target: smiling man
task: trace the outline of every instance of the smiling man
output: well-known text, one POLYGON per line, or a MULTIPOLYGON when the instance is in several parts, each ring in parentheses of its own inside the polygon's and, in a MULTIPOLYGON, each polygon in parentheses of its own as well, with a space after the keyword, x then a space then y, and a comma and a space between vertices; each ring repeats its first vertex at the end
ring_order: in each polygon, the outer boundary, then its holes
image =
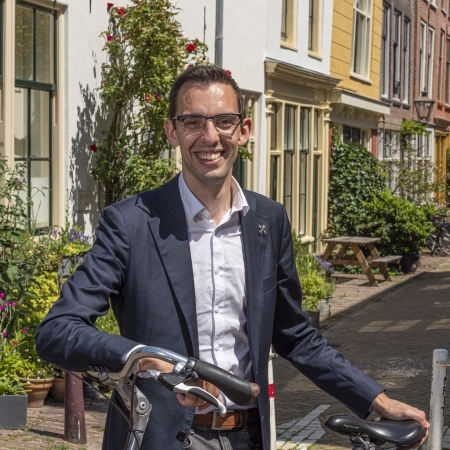
MULTIPOLYGON (((95 243, 85 262, 65 284, 61 296, 38 329, 36 336, 38 353, 47 360, 82 372, 95 365, 115 372, 122 367, 124 357, 138 345, 157 346, 207 361, 261 386, 261 392, 256 404, 244 407, 234 404, 216 388, 200 380, 196 381, 226 405, 228 413, 223 419, 205 402, 194 396, 174 395, 158 386, 153 380, 139 379, 138 386, 154 405, 141 449, 241 450, 270 448, 269 421, 268 363, 270 345, 322 389, 332 395, 361 417, 366 417, 372 409, 386 418, 399 419, 413 418, 428 428, 424 412, 387 397, 383 387, 354 367, 313 328, 301 307, 301 290, 294 261, 290 226, 284 206, 261 195, 243 190, 231 175, 239 147, 248 141, 252 123, 245 115, 245 104, 237 84, 224 70, 213 66, 188 68, 176 81, 171 92, 169 118, 164 124, 171 146, 179 146, 182 157, 182 172, 162 187, 125 200, 105 209, 102 213, 95 243), (95 330, 95 319, 108 311, 110 301, 121 329, 121 336, 112 336, 95 330)), ((122 450, 127 436, 127 424, 116 410, 109 408, 103 450, 122 450)), ((141 361, 140 369, 171 371, 172 365, 148 358, 141 361)))

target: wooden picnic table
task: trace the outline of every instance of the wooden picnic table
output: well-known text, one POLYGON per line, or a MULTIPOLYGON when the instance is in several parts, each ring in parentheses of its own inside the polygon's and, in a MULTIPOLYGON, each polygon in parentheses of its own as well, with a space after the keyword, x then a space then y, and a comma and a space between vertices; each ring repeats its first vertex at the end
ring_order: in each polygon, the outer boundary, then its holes
POLYGON ((322 257, 322 259, 336 265, 353 265, 362 267, 363 270, 368 279, 371 286, 379 286, 370 267, 379 267, 381 273, 386 281, 392 281, 387 269, 387 263, 400 262, 401 256, 396 255, 392 255, 381 257, 378 252, 375 245, 382 238, 374 237, 350 236, 342 236, 322 240, 328 244, 322 257), (363 250, 364 246, 371 252, 369 257, 365 256, 363 250), (337 253, 333 255, 333 251, 338 244, 341 246, 337 253), (347 253, 352 250, 352 254, 347 253))

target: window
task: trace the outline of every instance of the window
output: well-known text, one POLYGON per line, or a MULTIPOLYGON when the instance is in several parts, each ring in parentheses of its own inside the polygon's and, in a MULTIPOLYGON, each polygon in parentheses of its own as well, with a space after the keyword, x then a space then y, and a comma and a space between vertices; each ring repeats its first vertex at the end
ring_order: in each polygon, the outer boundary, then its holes
POLYGON ((382 35, 381 62, 382 66, 381 79, 381 95, 387 97, 389 96, 389 39, 390 17, 390 8, 387 4, 383 4, 382 27, 382 35))
POLYGON ((447 6, 447 4, 448 0, 441 0, 441 9, 444 11, 448 11, 447 6))
POLYGON ((22 3, 17 3, 15 13, 15 30, 16 34, 15 51, 15 101, 14 154, 16 162, 27 161, 27 167, 26 177, 29 188, 29 196, 33 195, 34 210, 29 213, 36 221, 36 227, 40 228, 52 225, 52 135, 51 130, 53 117, 52 104, 52 99, 56 90, 56 74, 55 70, 56 56, 56 17, 54 11, 22 3))
POLYGON ((395 10, 394 17, 394 25, 393 48, 393 97, 398 99, 400 95, 400 69, 401 65, 400 60, 400 40, 401 16, 399 12, 395 10))
POLYGON ((311 108, 301 108, 300 117, 300 170, 299 179, 300 183, 299 190, 299 222, 298 231, 300 235, 304 235, 306 232, 306 206, 307 184, 308 154, 310 150, 310 126, 311 108))
POLYGON ((400 134, 398 131, 384 130, 384 132, 380 134, 380 142, 382 146, 382 153, 380 156, 385 163, 385 172, 387 177, 387 181, 392 191, 396 192, 398 181, 398 175, 397 177, 400 154, 400 134))
POLYGON ((294 47, 296 44, 295 30, 296 16, 296 2, 293 0, 282 0, 281 23, 281 39, 282 45, 285 45, 289 47, 294 47))
POLYGON ((404 38, 403 43, 404 41, 403 54, 404 68, 403 75, 403 103, 409 103, 409 88, 410 66, 410 21, 407 19, 405 19, 404 24, 404 38))
POLYGON ((420 28, 419 54, 419 95, 421 95, 422 91, 426 90, 425 81, 425 60, 426 38, 426 24, 421 21, 420 28))
POLYGON ((309 0, 309 4, 308 41, 308 50, 316 54, 320 54, 320 43, 321 15, 321 4, 322 0, 309 0))
POLYGON ((370 48, 371 24, 371 14, 372 4, 371 0, 355 0, 354 7, 353 40, 352 69, 353 73, 368 78, 369 74, 370 48))
POLYGON ((344 125, 342 129, 343 131, 342 139, 344 143, 348 143, 352 142, 357 143, 361 145, 370 150, 371 130, 352 127, 346 126, 344 125))
POLYGON ((433 85, 433 75, 434 53, 434 46, 435 30, 429 27, 428 34, 428 79, 427 88, 428 96, 432 97, 433 85))
POLYGON ((444 48, 445 36, 445 32, 441 30, 440 36, 439 57, 438 78, 438 90, 437 97, 440 102, 442 99, 442 72, 443 68, 444 48))
POLYGON ((447 43, 446 62, 446 77, 445 96, 445 101, 448 105, 450 102, 450 36, 447 36, 446 43, 447 43))
POLYGON ((293 208, 292 199, 294 186, 293 185, 293 176, 295 144, 295 119, 296 107, 289 105, 285 105, 285 126, 284 149, 284 196, 283 203, 287 211, 289 217, 292 221, 292 206, 293 208))

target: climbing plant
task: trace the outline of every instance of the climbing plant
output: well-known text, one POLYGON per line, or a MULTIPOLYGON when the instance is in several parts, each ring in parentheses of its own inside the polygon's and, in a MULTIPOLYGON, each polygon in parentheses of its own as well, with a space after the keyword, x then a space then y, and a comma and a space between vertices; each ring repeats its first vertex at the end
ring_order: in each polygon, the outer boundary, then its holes
POLYGON ((108 112, 108 127, 101 131, 104 139, 90 144, 90 150, 95 153, 94 164, 90 171, 103 192, 106 206, 128 196, 157 186, 171 178, 175 169, 171 158, 161 158, 164 152, 168 153, 169 147, 164 131, 164 121, 167 117, 170 88, 178 74, 191 64, 207 63, 206 53, 207 47, 197 39, 191 40, 183 38, 180 25, 176 20, 177 9, 167 0, 134 0, 129 7, 118 7, 111 3, 106 4, 110 13, 109 28, 100 35, 105 39, 104 49, 107 55, 107 62, 102 65, 102 81, 100 89, 100 96, 108 112))

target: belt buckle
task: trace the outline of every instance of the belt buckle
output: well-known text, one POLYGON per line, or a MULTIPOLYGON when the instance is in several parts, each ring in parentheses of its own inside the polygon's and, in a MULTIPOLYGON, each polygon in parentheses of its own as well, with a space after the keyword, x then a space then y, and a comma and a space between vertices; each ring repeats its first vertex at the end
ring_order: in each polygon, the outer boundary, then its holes
MULTIPOLYGON (((232 427, 228 427, 224 426, 218 427, 216 425, 217 416, 219 412, 219 410, 215 409, 211 412, 213 413, 213 418, 211 428, 211 430, 230 430, 234 428, 232 427)), ((228 410, 227 413, 228 415, 228 410)))

